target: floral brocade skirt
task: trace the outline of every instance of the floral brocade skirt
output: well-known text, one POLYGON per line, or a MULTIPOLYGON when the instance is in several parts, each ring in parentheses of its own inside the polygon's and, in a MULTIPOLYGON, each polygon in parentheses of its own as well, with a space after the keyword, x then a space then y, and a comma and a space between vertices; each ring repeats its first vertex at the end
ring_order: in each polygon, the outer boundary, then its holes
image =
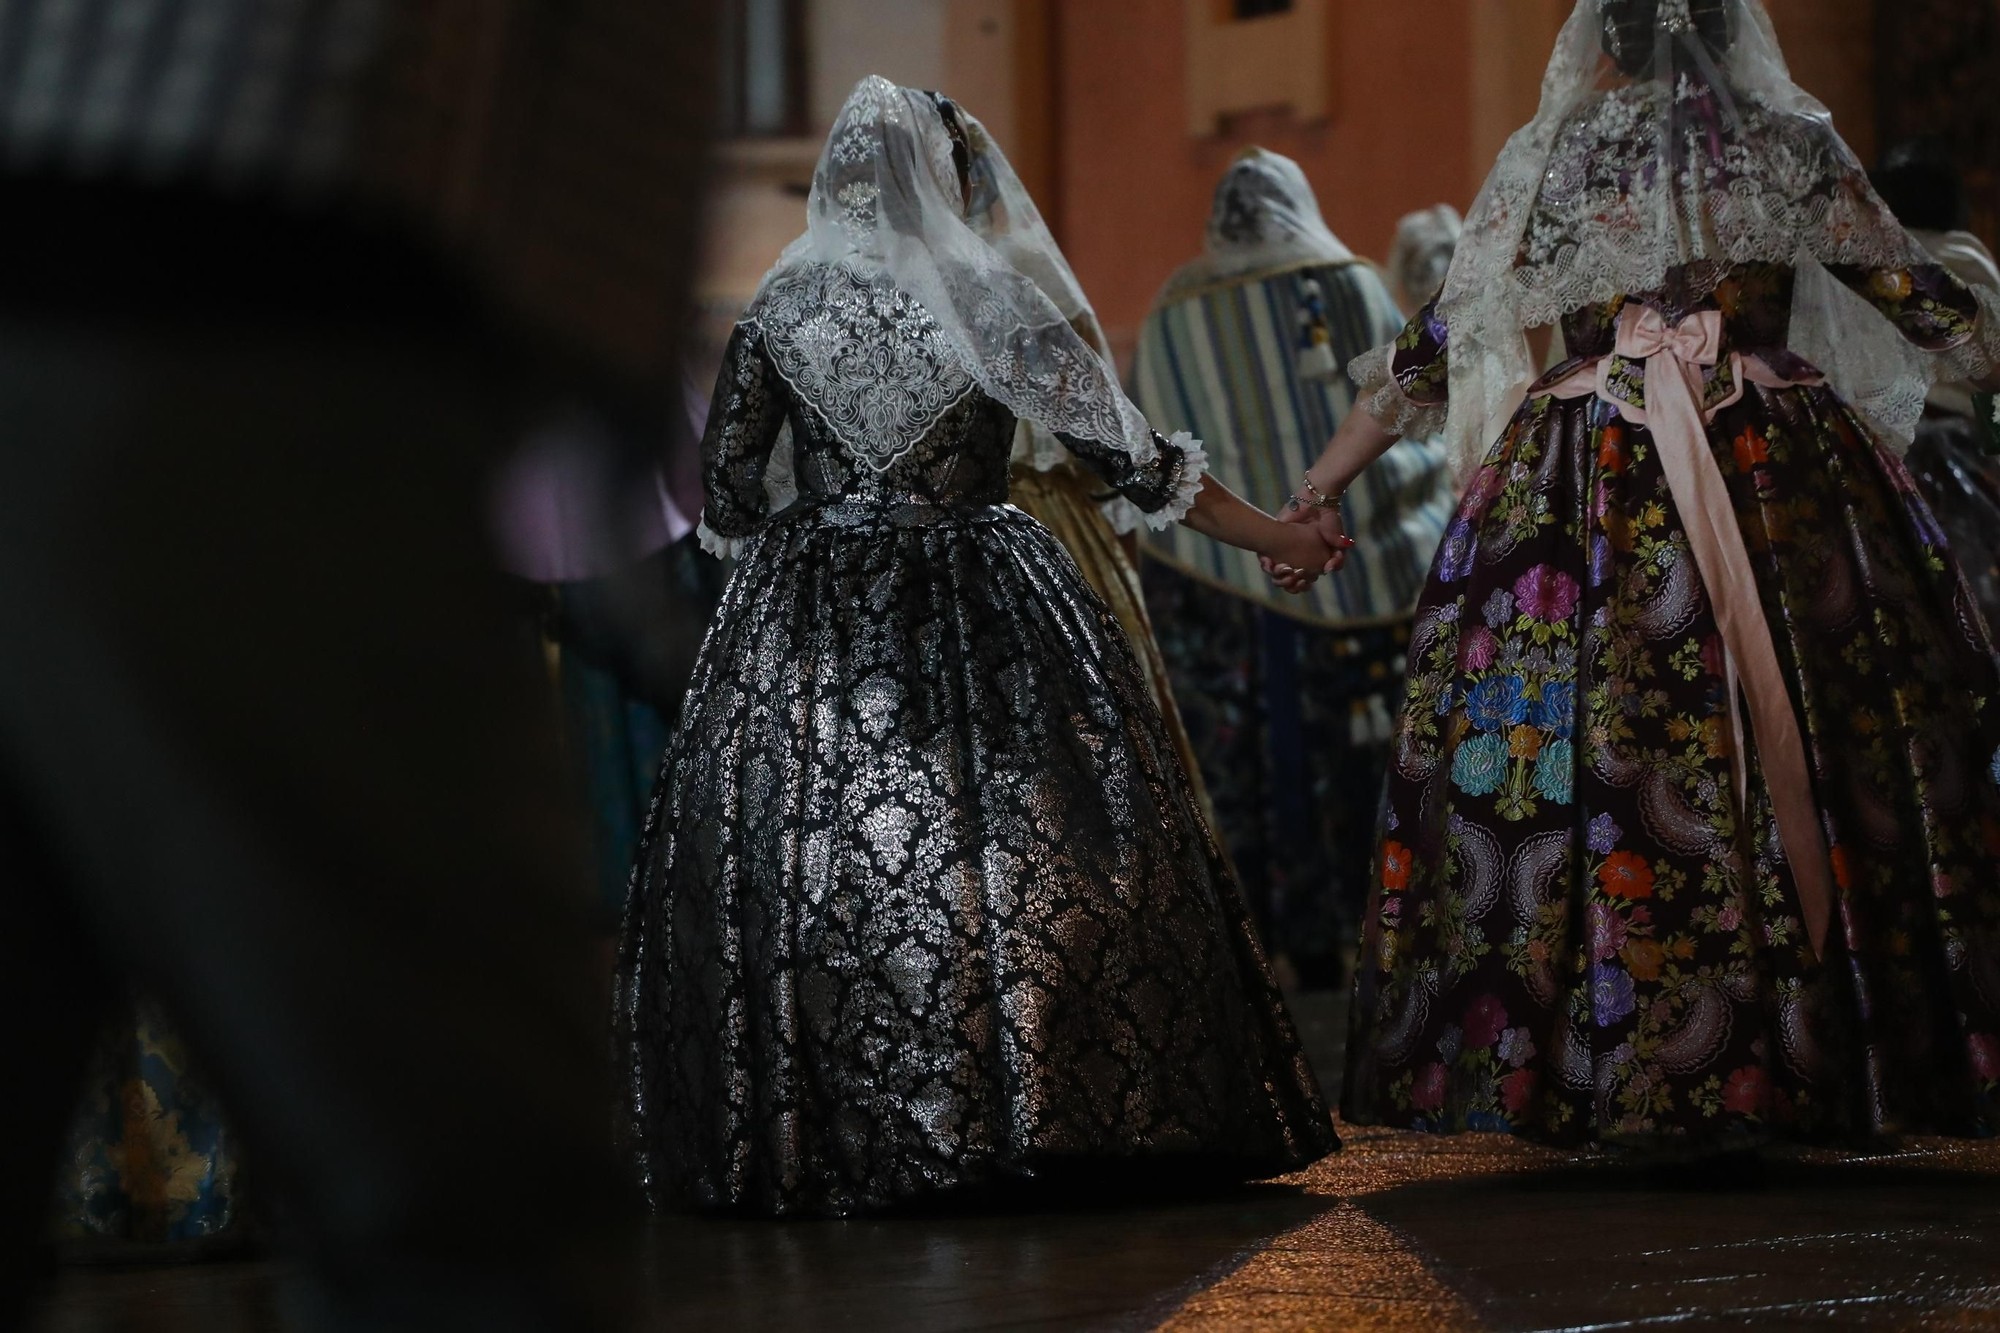
POLYGON ((1337 1147, 1330 1116, 1258 944, 1240 893, 1217 852, 1123 631, 1049 531, 1008 505, 951 511, 913 523, 848 503, 776 518, 746 549, 711 627, 647 823, 621 941, 615 1044, 625 1077, 628 1142, 651 1202, 780 1214, 847 1214, 969 1186, 1074 1175, 1160 1158, 1248 1179, 1291 1171, 1337 1147))
POLYGON ((1824 957, 1810 946, 1754 753, 1747 755, 1747 800, 1738 805, 1721 639, 1650 436, 1600 401, 1530 398, 1469 486, 1420 604, 1353 1013, 1343 1111, 1351 1121, 1441 1131, 1502 1130, 1552 1141, 1860 1140, 1903 1133, 1982 1135, 1995 1128, 2000 1045, 2000 797, 1993 772, 2000 673, 1965 581, 1900 462, 1882 452, 1827 389, 1753 389, 1710 427, 1805 737, 1838 893, 1824 957))

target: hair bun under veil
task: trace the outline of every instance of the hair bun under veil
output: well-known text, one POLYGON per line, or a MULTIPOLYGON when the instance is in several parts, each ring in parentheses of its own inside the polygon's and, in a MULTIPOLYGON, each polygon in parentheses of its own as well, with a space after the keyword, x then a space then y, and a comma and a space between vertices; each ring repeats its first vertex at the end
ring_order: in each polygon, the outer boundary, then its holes
POLYGON ((1629 76, 1641 75, 1654 61, 1656 41, 1664 34, 1700 41, 1712 59, 1725 55, 1735 40, 1734 8, 1727 0, 1599 0, 1603 51, 1629 76))

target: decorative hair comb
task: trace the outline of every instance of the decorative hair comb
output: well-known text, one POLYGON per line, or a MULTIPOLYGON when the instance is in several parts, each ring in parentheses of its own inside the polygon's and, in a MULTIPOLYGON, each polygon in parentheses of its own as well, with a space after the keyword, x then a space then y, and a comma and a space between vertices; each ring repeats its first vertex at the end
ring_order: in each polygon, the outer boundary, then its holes
MULTIPOLYGON (((1686 33, 1692 31, 1695 25, 1689 0, 1659 0, 1653 25, 1673 33, 1686 33)), ((1631 0, 1598 0, 1599 13, 1607 15, 1614 10, 1627 7, 1631 0)))

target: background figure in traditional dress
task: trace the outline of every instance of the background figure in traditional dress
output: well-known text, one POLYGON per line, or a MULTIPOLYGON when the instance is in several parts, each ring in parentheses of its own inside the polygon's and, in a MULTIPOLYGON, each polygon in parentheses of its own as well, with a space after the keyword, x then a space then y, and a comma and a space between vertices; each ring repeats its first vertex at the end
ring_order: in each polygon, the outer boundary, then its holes
MULTIPOLYGON (((1198 753, 1187 729, 1148 606, 1131 535, 1119 533, 1104 514, 1097 494, 1101 485, 1053 439, 1024 426, 1018 428, 1008 500, 1057 536, 1093 590, 1113 612, 1133 649, 1204 818, 1220 833, 1220 816, 1212 800, 1198 753)), ((1111 361, 1108 348, 1090 320, 1079 329, 1111 361)))
POLYGON ((217 1096, 155 1004, 140 999, 98 1039, 86 1073, 82 1103, 74 1119, 57 1178, 54 1234, 90 1258, 159 1260, 232 1251, 246 1233, 238 1190, 238 1149, 217 1096))
MULTIPOLYGON (((1897 457, 1933 379, 1985 381, 2000 358, 1995 294, 1968 290, 1898 225, 1820 106, 1792 83, 1759 0, 1581 0, 1559 39, 1537 118, 1513 137, 1478 198, 1444 289, 1398 338, 1355 366, 1370 411, 1354 413, 1311 474, 1315 487, 1335 494, 1400 432, 1446 430, 1471 478, 1421 599, 1353 1018, 1343 1108, 1352 1121, 1442 1131, 1503 1129, 1555 1141, 1713 1147, 1782 1136, 1860 1140, 1900 1133, 1990 1134, 2000 1127, 2000 681, 1992 647, 1943 538, 1897 457), (1559 321, 1571 357, 1536 379, 1526 330, 1559 321), (1829 384, 1794 348, 1839 367, 1829 384)), ((1338 516, 1301 507, 1293 516, 1337 537, 1338 516)))
POLYGON ((1404 216, 1399 224, 1386 267, 1395 297, 1406 315, 1413 314, 1439 290, 1448 272, 1463 230, 1463 219, 1451 205, 1442 204, 1404 216))
POLYGON ((738 558, 662 773, 621 940, 616 1033, 634 1161, 654 1206, 700 1205, 775 1214, 854 1212, 970 1187, 1043 1179, 1104 1184, 1272 1176, 1336 1148, 1332 1124, 1234 882, 1216 850, 1126 636, 1051 533, 1006 502, 1017 421, 1039 423, 1111 488, 1108 505, 1259 546, 1290 568, 1321 568, 1335 553, 1313 533, 1271 521, 1211 481, 1199 442, 1155 434, 1047 291, 1058 251, 996 147, 979 166, 1007 206, 975 231, 966 218, 981 127, 947 100, 870 77, 855 88, 832 129, 811 188, 807 230, 766 278, 728 345, 707 431, 704 542, 738 558), (799 499, 772 515, 763 472, 784 435, 799 499))
MULTIPOLYGON (((1453 481, 1441 444, 1414 438, 1399 444, 1344 502, 1359 548, 1342 579, 1323 581, 1303 597, 1284 597, 1264 576, 1255 557, 1180 526, 1147 535, 1145 585, 1174 684, 1210 787, 1219 827, 1274 954, 1307 986, 1335 986, 1364 901, 1393 710, 1401 692, 1410 614, 1454 502, 1453 481)), ((1337 368, 1396 334, 1402 320, 1377 270, 1357 258, 1328 231, 1303 170, 1289 158, 1254 147, 1239 156, 1217 186, 1203 254, 1170 277, 1141 331, 1132 384, 1133 399, 1152 420, 1191 430, 1204 440, 1213 473, 1260 507, 1280 508, 1354 402, 1352 387, 1337 368)))
MULTIPOLYGON (((1965 382, 1941 382, 1932 387, 1906 463, 1945 532, 1991 629, 2000 626, 2000 456, 2000 424, 1993 421, 1994 400, 1965 382)), ((1919 142, 1893 148, 1872 175, 1881 197, 1918 241, 1965 285, 2000 292, 2000 268, 1983 242, 1966 228, 1969 209, 1961 173, 1949 156, 1919 142)))
POLYGON ((590 852, 607 936, 615 933, 630 882, 631 868, 663 754, 670 739, 703 634, 720 598, 725 575, 719 565, 701 551, 691 532, 623 569, 599 578, 538 587, 540 623, 553 685, 560 701, 566 757, 588 807, 590 852), (628 613, 645 609, 644 632, 635 635, 628 613))

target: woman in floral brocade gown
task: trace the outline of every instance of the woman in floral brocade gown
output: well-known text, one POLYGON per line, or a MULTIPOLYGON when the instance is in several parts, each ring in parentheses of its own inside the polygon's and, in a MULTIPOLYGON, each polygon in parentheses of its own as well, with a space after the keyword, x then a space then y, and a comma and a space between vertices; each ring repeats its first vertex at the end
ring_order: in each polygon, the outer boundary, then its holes
MULTIPOLYGON (((1957 566, 1893 450, 1932 375, 1989 376, 1995 312, 1905 237, 1818 106, 1792 85, 1757 0, 1582 0, 1560 41, 1538 119, 1513 138, 1472 213, 1449 279, 1396 343, 1355 365, 1373 414, 1355 413, 1308 480, 1334 496, 1390 437, 1440 423, 1474 469, 1420 605, 1353 1020, 1343 1107, 1349 1120, 1438 1131, 1507 1130, 1551 1141, 1713 1146, 1778 1137, 1859 1140, 1901 1133, 1986 1134, 2000 1127, 2000 792, 1990 767, 2000 735, 2000 674, 1957 566), (1560 322, 1571 359, 1534 381, 1525 330, 1560 322)), ((1338 531, 1306 488, 1292 518, 1338 531)))

